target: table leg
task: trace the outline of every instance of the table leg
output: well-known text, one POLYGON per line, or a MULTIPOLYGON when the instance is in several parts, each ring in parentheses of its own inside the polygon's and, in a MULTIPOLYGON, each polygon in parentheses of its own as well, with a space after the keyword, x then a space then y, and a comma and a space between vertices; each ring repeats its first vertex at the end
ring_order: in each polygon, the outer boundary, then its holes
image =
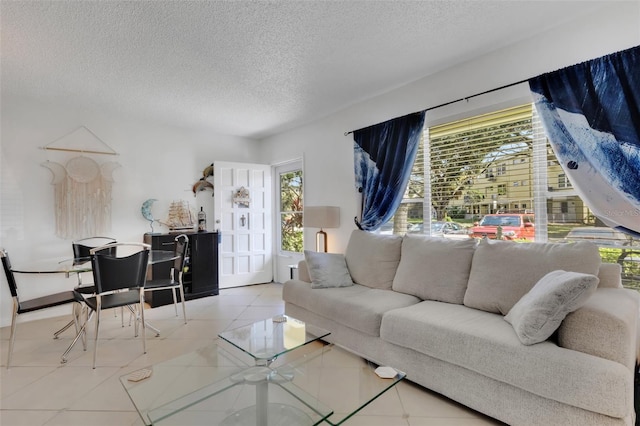
POLYGON ((269 404, 268 399, 268 380, 266 379, 256 384, 256 426, 268 426, 268 408, 269 404))

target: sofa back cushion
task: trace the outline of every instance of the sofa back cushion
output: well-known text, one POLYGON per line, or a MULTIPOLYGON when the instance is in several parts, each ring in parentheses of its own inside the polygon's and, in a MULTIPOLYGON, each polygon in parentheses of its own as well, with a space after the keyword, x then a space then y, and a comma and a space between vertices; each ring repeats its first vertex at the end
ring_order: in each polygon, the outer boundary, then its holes
POLYGON ((397 235, 381 235, 359 230, 353 230, 345 254, 346 262, 352 279, 354 283, 373 288, 386 289, 391 289, 400 259, 401 251, 402 237, 397 235))
POLYGON ((596 245, 589 242, 579 242, 571 244, 561 243, 519 243, 482 239, 474 252, 468 286, 464 298, 464 305, 477 309, 504 315, 546 274, 555 270, 562 270, 597 275, 601 262, 600 254, 596 245))
POLYGON ((393 283, 392 290, 416 296, 424 300, 432 300, 450 303, 462 304, 467 287, 476 241, 475 239, 455 240, 408 235, 403 238, 400 262, 393 283))

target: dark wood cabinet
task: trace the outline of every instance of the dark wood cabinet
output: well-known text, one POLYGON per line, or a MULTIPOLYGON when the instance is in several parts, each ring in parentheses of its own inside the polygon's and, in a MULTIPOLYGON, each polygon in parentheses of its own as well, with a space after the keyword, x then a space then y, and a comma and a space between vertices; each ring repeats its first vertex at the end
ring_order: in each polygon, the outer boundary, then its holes
MULTIPOLYGON (((186 264, 186 271, 183 276, 183 282, 186 300, 212 295, 219 295, 218 266, 218 232, 185 232, 189 240, 186 264)), ((166 250, 173 251, 175 246, 175 237, 181 233, 162 234, 158 233, 145 233, 144 242, 151 245, 151 250, 166 250)), ((160 290, 162 291, 147 292, 145 296, 146 301, 153 307, 173 303, 171 290, 160 290)), ((154 277, 169 277, 172 262, 164 262, 150 266, 148 274, 148 280, 154 277)))

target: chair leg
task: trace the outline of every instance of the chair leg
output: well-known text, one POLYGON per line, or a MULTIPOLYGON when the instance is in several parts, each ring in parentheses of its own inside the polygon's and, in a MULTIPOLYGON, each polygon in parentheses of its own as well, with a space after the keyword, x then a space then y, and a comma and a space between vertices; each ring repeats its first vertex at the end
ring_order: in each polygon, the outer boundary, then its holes
POLYGON ((141 288, 139 300, 139 305, 141 320, 142 327, 143 353, 145 354, 147 353, 146 348, 146 327, 144 315, 144 293, 141 288))
POLYGON ((77 326, 76 327, 76 334, 78 330, 77 313, 76 307, 77 309, 76 303, 74 303, 72 309, 72 311, 73 319, 68 322, 64 327, 54 333, 54 339, 58 339, 60 334, 61 334, 73 325, 77 326))
POLYGON ((183 314, 184 322, 186 324, 187 324, 186 309, 185 301, 184 290, 182 285, 181 284, 179 288, 181 297, 183 314))
POLYGON ((14 297, 14 307, 13 311, 11 327, 11 331, 9 345, 9 349, 7 361, 7 369, 9 369, 11 363, 14 344, 15 338, 15 334, 17 323, 17 312, 18 308, 14 297))
POLYGON ((72 319, 62 328, 54 333, 54 339, 58 339, 60 334, 67 330, 69 328, 73 325, 74 325, 75 321, 72 319))
POLYGON ((96 364, 98 341, 99 327, 100 323, 100 319, 101 307, 99 302, 97 308, 96 312, 95 333, 94 345, 93 358, 93 367, 91 368, 95 369, 96 368, 96 364))
POLYGON ((83 340, 83 347, 86 352, 86 328, 88 324, 94 313, 93 311, 89 314, 88 314, 86 319, 79 330, 74 339, 68 347, 63 354, 61 358, 61 363, 66 363, 68 354, 75 345, 80 338, 84 339, 83 340))
POLYGON ((178 316, 177 303, 176 288, 174 287, 170 290, 172 290, 173 301, 176 318, 178 316))

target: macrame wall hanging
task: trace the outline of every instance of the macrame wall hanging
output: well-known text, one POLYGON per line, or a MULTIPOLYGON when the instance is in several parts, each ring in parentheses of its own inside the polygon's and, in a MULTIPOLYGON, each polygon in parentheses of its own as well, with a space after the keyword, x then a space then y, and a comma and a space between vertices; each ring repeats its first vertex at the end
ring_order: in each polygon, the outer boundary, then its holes
POLYGON ((47 145, 43 149, 50 151, 57 151, 67 153, 61 163, 49 159, 42 165, 52 172, 53 178, 51 183, 54 187, 55 216, 56 236, 67 239, 76 239, 94 236, 106 235, 110 232, 111 224, 111 209, 113 174, 114 170, 120 166, 117 162, 107 161, 99 163, 88 155, 119 155, 87 128, 83 126, 47 145))

